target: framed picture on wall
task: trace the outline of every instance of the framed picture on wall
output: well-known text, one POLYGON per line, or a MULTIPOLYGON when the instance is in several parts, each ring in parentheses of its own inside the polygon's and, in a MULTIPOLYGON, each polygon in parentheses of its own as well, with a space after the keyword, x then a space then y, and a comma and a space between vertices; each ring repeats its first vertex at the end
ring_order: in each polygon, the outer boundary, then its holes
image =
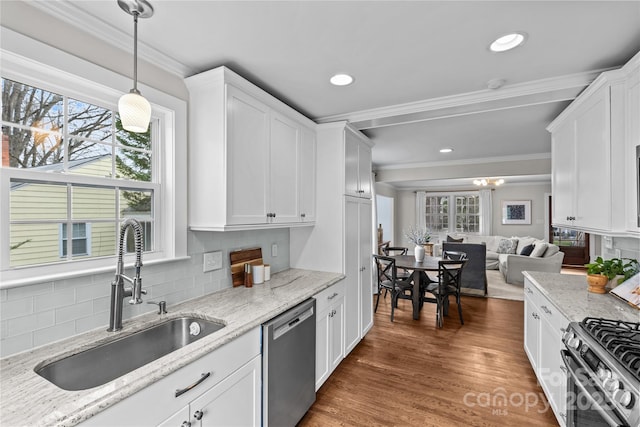
POLYGON ((531 224, 531 200, 520 200, 516 201, 502 201, 502 224, 508 225, 513 224, 531 224))

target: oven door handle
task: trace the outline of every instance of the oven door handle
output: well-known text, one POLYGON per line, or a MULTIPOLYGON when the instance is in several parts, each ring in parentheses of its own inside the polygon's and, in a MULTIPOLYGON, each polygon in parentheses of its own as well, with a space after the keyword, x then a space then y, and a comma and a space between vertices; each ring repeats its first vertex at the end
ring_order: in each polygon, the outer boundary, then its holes
MULTIPOLYGON (((611 427, 623 427, 627 425, 621 421, 615 412, 593 400, 592 396, 594 392, 597 392, 596 388, 588 384, 584 384, 581 380, 580 376, 576 374, 576 368, 580 368, 578 364, 566 350, 561 350, 561 356, 567 368, 568 373, 581 392, 586 397, 594 404, 592 405, 611 427)), ((573 398, 574 404, 578 404, 578 400, 577 396, 567 396, 568 399, 573 398)), ((606 401, 602 403, 606 406, 606 401)), ((572 409, 568 408, 566 409, 569 411, 572 409)))

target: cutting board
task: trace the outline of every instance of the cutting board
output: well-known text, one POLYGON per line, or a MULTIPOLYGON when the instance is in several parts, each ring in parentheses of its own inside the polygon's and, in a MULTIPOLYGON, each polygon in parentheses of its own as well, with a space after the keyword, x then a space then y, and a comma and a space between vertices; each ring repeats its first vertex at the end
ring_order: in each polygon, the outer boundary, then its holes
POLYGON ((233 287, 242 286, 244 285, 244 264, 248 263, 252 265, 263 265, 262 252, 261 248, 249 248, 251 249, 246 249, 230 252, 230 261, 232 281, 233 287))

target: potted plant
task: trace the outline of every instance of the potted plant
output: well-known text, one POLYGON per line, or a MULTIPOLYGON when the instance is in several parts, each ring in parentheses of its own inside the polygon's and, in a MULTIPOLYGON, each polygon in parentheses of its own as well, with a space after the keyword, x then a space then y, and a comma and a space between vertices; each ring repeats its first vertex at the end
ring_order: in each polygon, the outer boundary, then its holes
POLYGON ((411 227, 405 232, 405 236, 409 241, 415 245, 414 254, 416 262, 423 262, 425 254, 425 249, 423 245, 429 242, 431 237, 429 228, 411 227))
POLYGON ((614 287, 628 279, 639 271, 640 265, 636 259, 624 258, 614 258, 605 260, 600 256, 592 263, 586 264, 587 270, 587 281, 589 285, 589 291, 597 293, 605 293, 605 286, 609 284, 614 287))

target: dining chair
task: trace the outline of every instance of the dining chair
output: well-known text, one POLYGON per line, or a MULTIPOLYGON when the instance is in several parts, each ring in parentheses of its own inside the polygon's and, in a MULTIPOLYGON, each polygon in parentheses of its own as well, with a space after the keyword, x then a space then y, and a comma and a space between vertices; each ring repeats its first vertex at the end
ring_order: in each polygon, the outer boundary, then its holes
POLYGON ((439 329, 443 327, 443 317, 448 315, 449 303, 449 296, 454 295, 456 299, 456 303, 458 307, 458 311, 461 324, 464 324, 461 303, 461 281, 462 271, 467 261, 466 259, 460 260, 446 259, 438 262, 438 281, 436 282, 427 284, 422 291, 422 300, 425 302, 436 302, 436 325, 439 329), (426 297, 426 293, 432 294, 434 298, 426 297))
POLYGON ((380 295, 384 291, 386 297, 386 292, 389 292, 391 296, 391 313, 390 317, 392 322, 394 321, 394 311, 397 306, 398 299, 412 299, 412 295, 413 287, 410 278, 405 279, 399 278, 394 258, 380 255, 373 255, 376 261, 378 275, 378 292, 374 312, 376 312, 378 307, 380 295))
POLYGON ((467 260, 467 255, 465 252, 457 251, 443 251, 442 258, 445 260, 459 260, 457 261, 463 260, 467 260))
MULTIPOLYGON (((407 255, 408 251, 408 247, 395 247, 387 246, 382 248, 384 256, 407 255)), ((398 275, 397 273, 398 278, 405 279, 409 278, 411 276, 411 272, 406 269, 398 268, 398 275)))

